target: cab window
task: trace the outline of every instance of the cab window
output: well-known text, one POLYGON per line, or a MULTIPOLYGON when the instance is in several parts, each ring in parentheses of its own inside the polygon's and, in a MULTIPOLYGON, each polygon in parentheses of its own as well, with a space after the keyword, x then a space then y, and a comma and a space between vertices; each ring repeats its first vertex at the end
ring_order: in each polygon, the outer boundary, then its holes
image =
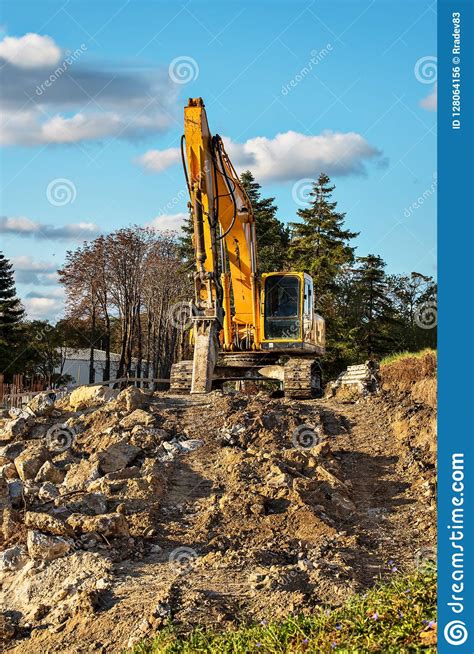
POLYGON ((300 280, 297 276, 275 275, 265 279, 264 336, 267 339, 276 339, 280 338, 289 339, 299 339, 301 326, 300 319, 300 280))
POLYGON ((304 306, 304 312, 305 316, 311 316, 313 311, 313 286, 310 280, 305 279, 304 306))

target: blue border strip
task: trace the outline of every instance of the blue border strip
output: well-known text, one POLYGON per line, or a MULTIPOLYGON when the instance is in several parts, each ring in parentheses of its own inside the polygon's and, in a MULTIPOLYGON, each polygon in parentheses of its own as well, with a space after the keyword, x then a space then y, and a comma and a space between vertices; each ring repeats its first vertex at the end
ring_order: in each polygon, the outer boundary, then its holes
POLYGON ((439 369, 438 502, 438 650, 440 654, 451 652, 474 653, 474 537, 474 491, 473 439, 474 435, 474 360, 472 343, 474 335, 474 274, 473 270, 474 248, 474 212, 473 199, 474 177, 473 159, 474 145, 473 131, 474 39, 474 0, 440 0, 438 4, 438 172, 439 270, 439 369), (453 115, 453 99, 460 92, 460 116, 453 115), (458 52, 453 35, 456 27, 460 28, 460 48, 458 52), (460 73, 460 82, 457 88, 456 72, 460 73))

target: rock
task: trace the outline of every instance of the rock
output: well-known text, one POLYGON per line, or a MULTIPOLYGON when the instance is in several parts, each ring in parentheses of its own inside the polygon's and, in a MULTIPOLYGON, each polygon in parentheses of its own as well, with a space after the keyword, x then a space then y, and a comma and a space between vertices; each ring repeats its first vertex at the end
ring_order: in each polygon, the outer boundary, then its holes
POLYGON ((140 388, 133 386, 129 386, 121 391, 117 397, 117 404, 122 405, 125 410, 129 413, 148 405, 151 399, 140 388))
POLYGON ((35 478, 43 464, 50 457, 48 450, 40 443, 31 443, 15 458, 14 462, 20 479, 24 481, 35 478))
POLYGON ((124 468, 136 458, 142 451, 141 449, 128 443, 126 439, 123 440, 110 446, 106 449, 94 455, 91 460, 98 461, 101 470, 103 474, 115 472, 124 468))
POLYGON ((313 447, 311 449, 311 453, 316 457, 324 457, 328 455, 331 451, 330 446, 328 441, 324 441, 317 444, 313 447))
POLYGON ((119 424, 123 429, 130 430, 134 427, 138 425, 145 426, 152 426, 154 422, 154 416, 146 411, 142 409, 136 409, 121 420, 119 424))
POLYGON ((0 434, 0 440, 17 440, 26 435, 31 427, 34 423, 34 419, 31 415, 27 417, 21 417, 15 418, 6 422, 1 429, 0 434))
POLYGON ((87 493, 67 503, 67 508, 74 513, 82 513, 88 515, 96 515, 105 514, 107 511, 107 501, 103 494, 99 493, 87 493))
POLYGON ((46 513, 27 511, 24 517, 24 521, 26 526, 32 529, 59 536, 63 536, 72 534, 72 529, 64 522, 58 518, 46 513))
POLYGON ((285 473, 281 472, 276 475, 271 475, 266 479, 268 486, 275 488, 279 488, 288 487, 291 483, 291 477, 285 473))
POLYGON ((29 530, 27 536, 27 546, 28 552, 31 558, 37 560, 43 560, 50 561, 65 555, 71 551, 72 547, 72 542, 68 539, 57 536, 53 536, 47 535, 35 530, 29 530))
POLYGON ((35 481, 42 482, 50 482, 54 484, 60 484, 64 481, 65 474, 50 461, 46 461, 41 467, 38 472, 36 476, 35 481))
POLYGON ((137 478, 141 476, 142 472, 140 468, 136 466, 132 466, 125 468, 115 472, 107 473, 104 478, 109 481, 122 480, 137 478))
POLYGON ((107 537, 128 536, 129 532, 127 521, 123 515, 118 513, 112 513, 95 516, 86 516, 78 514, 73 514, 67 519, 67 523, 75 532, 82 533, 98 533, 107 537))
POLYGON ((14 463, 10 462, 0 468, 0 476, 6 479, 14 479, 18 478, 18 473, 14 463))
POLYGON ((55 500, 59 495, 59 490, 55 485, 50 482, 45 482, 41 484, 41 485, 38 491, 38 497, 41 501, 46 502, 51 502, 55 500))
POLYGON ((28 558, 26 552, 22 546, 16 545, 9 548, 0 553, 0 570, 17 570, 23 566, 27 562, 28 558))
POLYGON ((56 398, 56 394, 52 391, 44 391, 34 396, 27 405, 26 409, 37 416, 41 416, 49 414, 54 408, 56 398))
POLYGON ((31 427, 28 433, 28 438, 30 439, 37 440, 42 439, 46 437, 48 432, 48 424, 43 424, 37 423, 31 427))
POLYGON ((23 408, 19 408, 13 407, 8 412, 9 417, 13 419, 22 418, 27 419, 33 416, 30 412, 23 408))
POLYGON ((75 389, 72 392, 69 398, 69 403, 72 409, 76 411, 100 405, 105 401, 105 387, 101 385, 96 385, 92 386, 82 386, 75 389))
POLYGON ((0 480, 0 510, 9 507, 11 503, 9 492, 9 485, 5 478, 1 477, 0 480))
POLYGON ((203 441, 199 439, 189 439, 185 440, 179 440, 178 443, 179 448, 182 453, 187 453, 197 449, 203 445, 203 441))
POLYGON ((2 611, 0 614, 0 643, 7 644, 11 642, 15 636, 17 630, 14 622, 10 612, 2 611))
POLYGON ((24 493, 24 486, 21 480, 17 480, 19 479, 8 482, 8 492, 10 501, 13 508, 17 509, 23 507, 24 503, 23 495, 24 493))
POLYGON ((141 425, 136 425, 132 430, 129 442, 146 450, 155 450, 163 441, 167 441, 171 439, 171 435, 166 431, 164 429, 152 427, 145 427, 141 425))
POLYGON ((62 485, 68 490, 74 490, 85 489, 93 481, 99 478, 101 475, 99 468, 99 462, 90 460, 84 459, 78 463, 71 464, 71 466, 67 472, 62 485))
POLYGON ((0 456, 13 462, 15 458, 25 449, 26 445, 23 441, 15 441, 17 442, 10 443, 0 448, 0 456))

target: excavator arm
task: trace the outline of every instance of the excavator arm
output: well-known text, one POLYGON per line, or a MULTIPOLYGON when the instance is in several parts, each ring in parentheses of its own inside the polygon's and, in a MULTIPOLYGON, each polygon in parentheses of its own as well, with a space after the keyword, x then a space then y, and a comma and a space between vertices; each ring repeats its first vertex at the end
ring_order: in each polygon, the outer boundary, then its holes
POLYGON ((222 139, 217 135, 211 135, 202 98, 190 99, 184 111, 184 132, 182 144, 182 153, 190 199, 190 206, 193 223, 195 258, 196 262, 195 283, 195 301, 193 312, 195 346, 193 368, 192 392, 209 392, 212 382, 212 375, 216 360, 219 341, 224 350, 239 348, 243 343, 247 350, 257 348, 260 342, 259 299, 255 221, 251 205, 225 149, 222 139))

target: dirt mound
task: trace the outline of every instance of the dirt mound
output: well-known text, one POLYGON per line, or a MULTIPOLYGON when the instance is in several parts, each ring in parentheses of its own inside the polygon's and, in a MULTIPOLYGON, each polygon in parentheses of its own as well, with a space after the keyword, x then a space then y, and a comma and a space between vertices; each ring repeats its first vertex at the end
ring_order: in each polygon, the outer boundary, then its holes
POLYGON ((388 363, 382 365, 380 371, 384 389, 391 391, 403 391, 410 390, 417 382, 436 379, 437 369, 437 360, 436 351, 428 350, 420 355, 416 356, 407 355, 388 363))
POLYGON ((437 424, 436 416, 437 398, 437 361, 435 352, 428 351, 417 357, 405 357, 381 367, 382 391, 381 398, 384 403, 395 436, 405 448, 407 464, 412 462, 416 468, 430 478, 433 486, 435 473, 437 424))
POLYGON ((3 511, 3 541, 0 566, 8 609, 2 612, 2 632, 8 651, 15 652, 118 652, 157 630, 170 619, 187 629, 195 625, 273 619, 293 613, 309 612, 320 603, 338 604, 353 591, 369 586, 382 574, 392 574, 392 568, 414 566, 415 551, 433 540, 416 515, 430 506, 413 494, 405 466, 406 439, 398 440, 390 436, 392 412, 389 394, 348 405, 332 400, 293 401, 271 398, 263 393, 251 396, 218 393, 187 397, 129 389, 117 395, 92 386, 52 404, 50 398, 0 422, 0 501, 3 511))

